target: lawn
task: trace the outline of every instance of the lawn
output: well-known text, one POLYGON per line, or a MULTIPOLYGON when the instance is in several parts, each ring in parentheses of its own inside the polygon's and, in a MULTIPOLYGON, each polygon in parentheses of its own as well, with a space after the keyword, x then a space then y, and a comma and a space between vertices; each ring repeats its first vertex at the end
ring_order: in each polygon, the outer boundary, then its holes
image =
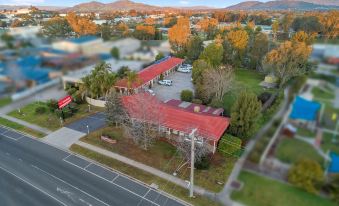
POLYGON ((328 129, 334 130, 336 122, 332 120, 332 116, 333 114, 337 114, 338 117, 339 115, 339 110, 338 108, 334 108, 332 104, 327 102, 323 102, 323 103, 325 106, 325 108, 321 123, 321 126, 328 129))
MULTIPOLYGON (((61 123, 59 117, 54 113, 49 110, 46 103, 42 102, 35 102, 25 106, 20 109, 20 114, 18 110, 15 110, 9 113, 10 116, 23 120, 30 123, 35 124, 42 127, 47 128, 53 131, 58 129, 61 127, 61 123), (46 112, 42 114, 37 114, 35 109, 39 107, 44 107, 46 108, 46 112)), ((65 119, 64 124, 68 124, 81 118, 88 115, 102 110, 102 108, 97 108, 93 106, 91 106, 91 112, 88 112, 88 105, 86 104, 79 104, 78 106, 77 104, 78 111, 72 116, 65 119)))
MULTIPOLYGON (((146 151, 136 146, 132 139, 125 138, 121 129, 112 127, 106 127, 80 139, 80 140, 91 144, 96 145, 108 150, 122 155, 137 161, 156 168, 168 173, 172 174, 182 161, 181 156, 175 151, 177 151, 175 147, 167 142, 158 140, 150 149, 146 151), (102 134, 118 141, 115 145, 110 145, 100 140, 102 134)), ((223 185, 218 184, 218 182, 225 182, 227 179, 233 168, 236 158, 232 157, 226 157, 216 153, 211 159, 211 164, 209 170, 196 170, 195 175, 195 183, 209 190, 217 192, 223 188, 223 185)), ((184 173, 184 179, 189 179, 187 166, 178 172, 184 173)))
POLYGON ((316 134, 316 133, 305 128, 298 128, 297 131, 297 135, 299 135, 303 137, 306 137, 315 138, 316 134))
POLYGON ((314 94, 315 99, 318 99, 331 100, 335 98, 334 92, 332 91, 326 91, 321 89, 317 87, 313 87, 312 92, 313 96, 314 94))
POLYGON ((188 190, 174 184, 158 177, 145 172, 141 170, 134 167, 128 165, 124 163, 108 157, 95 152, 89 150, 77 145, 72 145, 70 149, 72 151, 87 157, 116 170, 117 170, 125 174, 135 178, 145 183, 150 185, 150 184, 154 183, 159 186, 159 189, 184 200, 191 203, 196 206, 207 206, 205 205, 214 206, 219 206, 219 204, 205 197, 200 196, 195 194, 195 198, 188 198, 188 190))
POLYGON ((29 134, 35 137, 41 138, 45 136, 45 135, 37 131, 31 129, 19 124, 8 120, 0 117, 0 125, 3 125, 19 131, 29 134))
POLYGON ((327 199, 308 193, 302 190, 295 187, 266 178, 252 173, 243 171, 238 178, 245 184, 241 191, 236 191, 232 193, 231 198, 248 206, 335 206, 336 204, 327 199))
POLYGON ((318 162, 322 165, 324 160, 323 159, 311 145, 303 141, 297 139, 291 138, 287 138, 283 137, 279 143, 276 150, 276 157, 283 162, 288 163, 293 163, 299 159, 303 158, 307 158, 312 159, 318 162))
POLYGON ((10 97, 3 97, 5 98, 0 98, 0 107, 6 106, 7 105, 11 103, 12 101, 10 97))
POLYGON ((322 149, 325 153, 329 150, 334 152, 338 154, 339 154, 339 135, 336 135, 336 141, 338 142, 334 143, 332 142, 333 136, 333 134, 331 133, 323 133, 323 138, 321 146, 322 149))

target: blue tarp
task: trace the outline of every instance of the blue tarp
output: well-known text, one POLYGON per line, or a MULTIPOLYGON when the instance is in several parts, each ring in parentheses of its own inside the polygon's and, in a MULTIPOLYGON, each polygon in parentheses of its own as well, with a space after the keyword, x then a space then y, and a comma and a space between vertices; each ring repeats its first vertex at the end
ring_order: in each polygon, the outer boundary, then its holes
POLYGON ((320 103, 304 99, 299 96, 297 96, 293 104, 292 113, 291 111, 290 118, 295 119, 299 119, 303 120, 312 121, 316 119, 317 115, 318 112, 321 106, 320 103))
POLYGON ((73 38, 66 40, 68 41, 76 44, 80 44, 92 41, 98 39, 96 36, 82 36, 78 38, 73 38))
POLYGON ((328 172, 333 173, 339 173, 339 155, 336 154, 332 152, 330 154, 331 162, 328 169, 328 172))

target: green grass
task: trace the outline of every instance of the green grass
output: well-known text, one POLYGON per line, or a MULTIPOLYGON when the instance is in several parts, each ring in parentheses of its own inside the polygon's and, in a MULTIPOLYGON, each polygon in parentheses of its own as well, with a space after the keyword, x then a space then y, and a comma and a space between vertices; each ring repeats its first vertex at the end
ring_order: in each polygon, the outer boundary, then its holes
POLYGON ((87 157, 107 166, 137 179, 149 185, 153 183, 157 184, 159 187, 159 189, 164 191, 179 198, 191 203, 196 206, 207 206, 205 205, 214 206, 219 206, 219 204, 207 198, 198 195, 194 198, 188 198, 188 190, 167 181, 156 176, 152 175, 134 167, 128 165, 124 163, 108 157, 92 151, 77 145, 72 145, 70 149, 72 151, 87 157))
MULTIPOLYGON (((46 103, 42 102, 35 102, 25 106, 20 109, 20 113, 16 110, 13 111, 8 114, 11 116, 17 118, 30 123, 35 124, 41 127, 46 128, 47 128, 53 131, 58 129, 61 128, 61 125, 59 117, 54 113, 49 110, 46 103), (44 107, 46 108, 46 112, 42 114, 38 114, 35 112, 37 107, 44 107)), ((91 112, 88 112, 88 108, 87 104, 79 104, 81 105, 77 105, 78 109, 78 112, 72 116, 65 119, 64 124, 68 124, 72 122, 101 110, 101 108, 97 108, 93 106, 91 108, 91 112)))
POLYGON ((10 97, 3 97, 5 98, 0 98, 0 107, 6 106, 7 105, 11 103, 12 101, 10 97))
POLYGON ((248 206, 335 206, 336 204, 327 199, 308 193, 302 190, 295 187, 266 178, 252 173, 243 171, 238 178, 245 184, 241 191, 236 191, 232 193, 231 198, 248 206))
POLYGON ((329 150, 338 154, 339 154, 339 135, 336 136, 337 143, 333 143, 332 141, 333 137, 333 134, 331 133, 323 133, 323 138, 321 146, 322 150, 326 153, 329 150))
POLYGON ((45 135, 37 131, 31 129, 19 124, 8 120, 0 117, 0 124, 11 128, 17 130, 31 135, 35 137, 41 138, 45 136, 45 135))
POLYGON ((313 87, 312 92, 312 93, 316 99, 322 99, 331 100, 335 98, 335 96, 333 92, 334 91, 326 91, 321 89, 317 87, 313 87))
POLYGON ((297 131, 297 135, 299 135, 303 137, 308 137, 315 138, 316 134, 316 133, 305 128, 298 128, 297 131))
MULTIPOLYGON (((107 127, 91 133, 89 135, 82 138, 80 140, 85 142, 119 154, 134 160, 166 172, 172 174, 182 161, 182 157, 176 152, 176 148, 172 145, 164 141, 158 140, 146 151, 140 148, 134 143, 132 139, 124 137, 123 131, 119 128, 111 127, 107 127), (109 137, 118 141, 115 145, 110 145, 100 140, 101 135, 109 136, 109 137)), ((227 157, 217 153, 211 157, 210 169, 205 170, 195 170, 196 184, 211 191, 218 192, 222 190, 223 186, 216 183, 219 182, 225 182, 232 170, 236 159, 235 157, 227 157)), ((189 179, 188 172, 186 172, 183 179, 189 179)), ((183 167, 182 171, 186 171, 188 167, 183 167)))
POLYGON ((324 160, 323 159, 311 145, 303 141, 297 139, 289 138, 283 138, 279 143, 276 150, 276 157, 283 162, 288 163, 293 163, 302 158, 307 158, 312 159, 318 162, 322 165, 324 160))

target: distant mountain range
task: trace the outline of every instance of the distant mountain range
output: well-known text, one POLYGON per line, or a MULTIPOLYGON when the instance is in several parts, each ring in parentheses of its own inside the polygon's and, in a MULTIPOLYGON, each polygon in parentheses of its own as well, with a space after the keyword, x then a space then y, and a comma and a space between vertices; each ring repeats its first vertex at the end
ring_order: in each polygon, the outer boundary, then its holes
MULTIPOLYGON (((280 0, 278 1, 270 1, 266 2, 254 1, 249 1, 240 3, 226 8, 228 10, 272 10, 270 11, 277 10, 298 10, 303 11, 318 10, 322 10, 339 9, 339 6, 333 5, 316 4, 307 2, 304 1, 313 1, 315 2, 319 0, 306 0, 300 1, 284 0, 280 0)), ((322 1, 327 4, 331 1, 329 0, 320 0, 318 1, 322 1)))
MULTIPOLYGON (((120 11, 127 11, 131 10, 144 11, 162 11, 185 10, 212 10, 216 9, 220 10, 220 8, 216 8, 205 6, 179 7, 174 6, 172 7, 163 7, 134 2, 130 0, 118 0, 111 3, 104 3, 93 1, 86 3, 79 4, 72 7, 68 7, 40 6, 36 6, 40 9, 64 12, 68 12, 72 11, 85 13, 88 12, 97 12, 120 11)), ((256 1, 249 1, 243 2, 223 9, 232 10, 300 10, 304 11, 315 10, 320 10, 339 9, 339 0, 304 0, 300 1, 290 0, 277 0, 273 1, 264 2, 256 1)), ((0 10, 13 10, 22 8, 26 8, 29 6, 18 6, 0 5, 0 10)))

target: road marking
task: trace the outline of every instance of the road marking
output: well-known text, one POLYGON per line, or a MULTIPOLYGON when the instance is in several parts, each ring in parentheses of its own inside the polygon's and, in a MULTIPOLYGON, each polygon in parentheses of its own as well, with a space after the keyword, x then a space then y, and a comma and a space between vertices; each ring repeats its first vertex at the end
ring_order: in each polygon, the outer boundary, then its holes
POLYGON ((70 162, 66 160, 63 160, 66 162, 74 166, 91 174, 99 178, 104 180, 105 181, 117 186, 137 196, 151 203, 152 204, 156 204, 154 205, 160 206, 160 205, 155 203, 150 200, 149 200, 138 194, 114 182, 115 179, 116 181, 116 178, 120 175, 116 175, 118 176, 116 177, 111 181, 108 180, 96 174, 81 167, 70 162))
POLYGON ((112 183, 121 175, 117 174, 116 178, 115 176, 113 180, 111 180, 112 183))
POLYGON ((91 165, 93 164, 91 163, 84 167, 84 168, 87 172, 86 168, 90 166, 91 165))
POLYGON ((2 135, 15 141, 17 141, 24 137, 25 136, 21 136, 18 138, 14 138, 9 136, 5 134, 2 134, 2 135))
POLYGON ((65 161, 65 159, 66 159, 72 155, 73 154, 70 154, 68 155, 64 158, 61 160, 65 161))
MULTIPOLYGON (((145 194, 143 197, 145 198, 147 194, 151 191, 151 188, 149 188, 149 189, 145 194)), ((139 206, 142 202, 144 199, 141 199, 138 204, 137 206, 139 206)))
POLYGON ((46 195, 53 199, 61 204, 65 206, 67 206, 66 204, 56 198, 45 191, 42 190, 36 186, 27 181, 13 173, 4 168, 0 166, 1 169, 6 172, 14 176, 22 181, 36 189, 46 195))
POLYGON ((31 166, 35 168, 38 170, 39 170, 44 173, 64 183, 65 184, 66 184, 71 187, 72 187, 85 194, 101 203, 108 206, 110 205, 97 198, 91 195, 75 186, 55 176, 49 173, 38 167, 34 165, 31 166))

